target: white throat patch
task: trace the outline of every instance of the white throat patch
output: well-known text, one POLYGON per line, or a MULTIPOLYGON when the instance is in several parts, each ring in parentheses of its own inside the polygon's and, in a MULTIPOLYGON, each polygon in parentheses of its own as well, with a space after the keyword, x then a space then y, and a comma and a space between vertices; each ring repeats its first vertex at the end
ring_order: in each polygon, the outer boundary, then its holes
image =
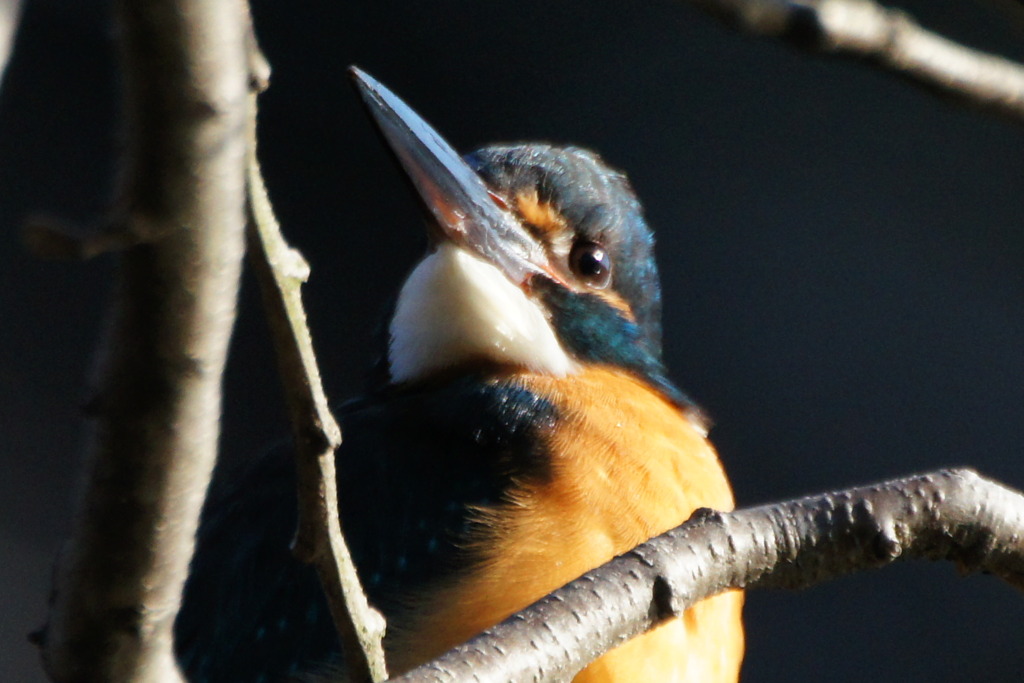
POLYGON ((530 299, 495 267, 451 243, 445 243, 418 264, 402 287, 391 324, 388 356, 391 378, 396 383, 416 380, 468 360, 489 359, 501 364, 518 365, 536 372, 560 376, 575 372, 577 366, 562 347, 541 307, 530 299))

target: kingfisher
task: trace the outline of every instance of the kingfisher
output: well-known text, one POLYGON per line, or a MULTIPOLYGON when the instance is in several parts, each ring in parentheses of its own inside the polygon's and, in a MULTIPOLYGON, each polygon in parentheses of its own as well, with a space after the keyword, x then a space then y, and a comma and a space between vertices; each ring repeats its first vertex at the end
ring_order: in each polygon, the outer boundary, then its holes
MULTIPOLYGON (((428 661, 610 559, 685 521, 697 508, 733 509, 733 494, 698 407, 668 379, 662 357, 659 281, 651 233, 629 181, 589 150, 535 143, 488 146, 462 157, 403 101, 369 75, 353 67, 352 77, 377 127, 414 188, 427 217, 428 247, 391 304, 378 361, 364 394, 338 410, 344 440, 336 455, 342 526, 369 598, 387 617, 386 651, 392 675, 428 661)), ((176 630, 179 663, 193 683, 284 680, 337 656, 337 638, 314 570, 291 557, 288 546, 295 522, 294 471, 287 447, 272 450, 216 486, 207 504, 176 630)), ((575 675, 578 683, 630 682, 723 683, 737 680, 743 654, 742 593, 719 594, 603 656, 575 675)))

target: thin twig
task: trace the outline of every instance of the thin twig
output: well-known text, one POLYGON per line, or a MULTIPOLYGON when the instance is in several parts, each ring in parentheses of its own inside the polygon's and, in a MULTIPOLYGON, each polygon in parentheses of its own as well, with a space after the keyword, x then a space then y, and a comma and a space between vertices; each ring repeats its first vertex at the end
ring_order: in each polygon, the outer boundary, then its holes
POLYGON ((904 12, 886 8, 868 0, 686 0, 692 4, 750 33, 775 38, 805 50, 873 63, 927 89, 958 102, 1024 124, 1024 66, 1010 60, 968 48, 923 28, 904 12))
POLYGON ((134 236, 120 254, 118 279, 94 394, 87 407, 94 423, 85 478, 70 541, 58 564, 48 624, 37 636, 47 672, 54 681, 180 681, 172 646, 172 629, 192 552, 195 530, 217 452, 223 370, 232 327, 244 244, 244 110, 247 91, 244 41, 237 3, 202 0, 155 0, 143 3, 122 0, 115 3, 125 88, 126 146, 117 223, 134 236))
POLYGON ((701 600, 732 588, 801 588, 859 570, 884 566, 901 559, 918 558, 953 560, 961 571, 985 571, 1024 590, 1024 495, 967 470, 950 470, 729 513, 699 510, 691 520, 588 573, 430 663, 393 680, 397 683, 462 680, 485 681, 563 681, 611 648, 675 616, 701 600))
POLYGON ((309 268, 302 256, 288 245, 282 236, 265 188, 256 154, 256 97, 250 96, 247 165, 251 220, 248 232, 251 261, 257 273, 273 338, 291 420, 296 451, 298 479, 299 519, 294 546, 296 557, 316 567, 336 625, 351 682, 381 681, 387 678, 382 642, 385 625, 383 616, 369 606, 341 531, 338 507, 334 454, 341 441, 341 432, 330 410, 322 385, 301 299, 301 286, 309 274, 309 268))

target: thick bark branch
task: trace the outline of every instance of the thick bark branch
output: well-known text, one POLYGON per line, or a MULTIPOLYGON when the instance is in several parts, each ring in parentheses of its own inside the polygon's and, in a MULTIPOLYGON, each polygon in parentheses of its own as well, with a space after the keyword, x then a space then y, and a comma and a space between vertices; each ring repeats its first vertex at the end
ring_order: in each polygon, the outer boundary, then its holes
POLYGON ((243 6, 240 0, 154 0, 143 3, 121 0, 115 3, 125 87, 126 149, 116 226, 125 233, 111 315, 89 412, 94 421, 85 480, 69 543, 59 562, 49 621, 40 637, 45 667, 54 681, 180 681, 173 654, 172 628, 192 552, 194 534, 216 455, 221 402, 221 377, 233 323, 244 239, 244 119, 247 78, 243 6))
POLYGON ((585 575, 432 662, 395 679, 404 683, 434 681, 565 681, 604 652, 680 613, 700 600, 733 588, 799 588, 859 570, 887 565, 899 559, 920 558, 953 560, 962 571, 984 571, 995 575, 1024 590, 1024 495, 966 470, 950 470, 730 513, 701 510, 683 525, 640 546, 585 575))
POLYGON ((971 49, 924 29, 904 12, 886 8, 867 0, 687 0, 692 4, 750 33, 776 38, 805 50, 871 62, 912 82, 958 102, 1024 124, 1024 66, 1010 60, 971 49))
POLYGON ((297 558, 315 565, 340 637, 349 677, 353 683, 383 681, 387 676, 382 641, 385 628, 384 617, 369 606, 340 528, 334 455, 342 436, 324 393, 301 298, 301 286, 309 274, 309 268, 300 254, 285 243, 264 186, 256 153, 256 95, 250 99, 249 136, 247 167, 251 217, 248 233, 251 260, 259 281, 279 363, 279 370, 290 415, 296 453, 299 511, 299 521, 293 548, 297 558))

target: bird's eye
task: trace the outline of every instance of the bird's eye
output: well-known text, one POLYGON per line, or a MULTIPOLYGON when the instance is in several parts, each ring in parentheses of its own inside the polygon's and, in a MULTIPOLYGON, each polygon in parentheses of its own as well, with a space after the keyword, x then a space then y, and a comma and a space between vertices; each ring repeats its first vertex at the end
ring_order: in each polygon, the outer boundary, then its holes
POLYGON ((612 272, 611 258, 601 245, 591 241, 579 241, 573 247, 569 256, 569 265, 573 273, 586 284, 594 288, 601 289, 607 286, 610 280, 612 272))

